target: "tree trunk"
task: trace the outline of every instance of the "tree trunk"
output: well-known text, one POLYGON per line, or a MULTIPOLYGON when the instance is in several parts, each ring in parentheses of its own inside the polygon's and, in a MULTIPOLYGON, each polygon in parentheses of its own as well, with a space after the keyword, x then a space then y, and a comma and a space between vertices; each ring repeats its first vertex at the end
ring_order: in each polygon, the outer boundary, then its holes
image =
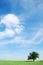
POLYGON ((33 59, 33 63, 35 60, 36 59, 33 59))

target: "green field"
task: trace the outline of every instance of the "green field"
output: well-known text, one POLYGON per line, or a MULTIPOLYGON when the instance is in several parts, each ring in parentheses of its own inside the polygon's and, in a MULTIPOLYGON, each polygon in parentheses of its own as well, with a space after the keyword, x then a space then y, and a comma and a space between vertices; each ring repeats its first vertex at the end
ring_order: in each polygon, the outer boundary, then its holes
POLYGON ((34 62, 30 61, 0 61, 0 65, 43 65, 43 61, 36 61, 34 62))

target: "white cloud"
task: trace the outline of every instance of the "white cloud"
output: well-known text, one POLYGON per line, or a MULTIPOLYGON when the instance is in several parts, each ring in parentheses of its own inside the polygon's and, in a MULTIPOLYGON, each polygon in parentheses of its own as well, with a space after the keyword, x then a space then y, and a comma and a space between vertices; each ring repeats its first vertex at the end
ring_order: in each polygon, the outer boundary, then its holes
MULTIPOLYGON (((7 44, 11 43, 9 44, 15 43, 27 45, 25 44, 36 44, 37 42, 37 44, 42 42, 43 40, 43 28, 42 28, 38 31, 37 32, 31 39, 26 39, 22 36, 18 35, 20 34, 21 34, 21 33, 24 29, 24 27, 21 23, 18 17, 12 14, 7 14, 9 15, 5 15, 1 20, 1 23, 3 23, 7 26, 6 27, 5 31, 1 32, 0 33, 0 46, 3 45, 7 44), (9 40, 5 38, 7 38, 12 38, 9 40), (17 33, 18 36, 16 36, 17 33), (5 41, 5 39, 6 39, 6 40, 5 41), (39 39, 39 40, 38 41, 38 39, 39 39)), ((25 32, 24 31, 24 33, 25 33, 25 32)), ((25 34, 25 36, 26 36, 26 35, 25 34)))
POLYGON ((16 44, 14 43, 19 44, 20 44, 20 47, 25 46, 28 44, 41 44, 39 43, 43 42, 43 31, 41 30, 40 30, 31 38, 33 39, 28 40, 30 39, 26 39, 22 36, 21 38, 21 36, 17 36, 8 41, 9 40, 4 40, 0 42, 1 43, 0 46, 2 46, 6 44, 16 44))
POLYGON ((15 30, 16 33, 20 34, 23 29, 24 29, 23 25, 19 25, 21 26, 17 26, 15 30))
POLYGON ((30 39, 26 39, 23 37, 16 37, 15 40, 16 43, 21 43, 25 45, 28 44, 41 44, 39 43, 43 42, 43 29, 39 29, 41 30, 37 31, 37 33, 35 33, 35 35, 31 38, 33 39, 28 40, 30 39))
POLYGON ((8 27, 14 26, 14 27, 19 24, 20 24, 19 18, 16 16, 12 14, 9 14, 5 15, 1 21, 3 23, 8 27))
POLYGON ((6 31, 0 32, 0 39, 3 39, 7 37, 12 37, 17 34, 20 34, 23 29, 23 26, 19 24, 21 24, 21 22, 20 22, 18 17, 12 14, 8 14, 4 16, 1 20, 0 26, 2 22, 6 27, 5 30, 6 31))
POLYGON ((1 40, 7 37, 13 37, 14 33, 15 35, 14 31, 10 30, 11 29, 7 29, 3 32, 0 32, 0 40, 1 40))

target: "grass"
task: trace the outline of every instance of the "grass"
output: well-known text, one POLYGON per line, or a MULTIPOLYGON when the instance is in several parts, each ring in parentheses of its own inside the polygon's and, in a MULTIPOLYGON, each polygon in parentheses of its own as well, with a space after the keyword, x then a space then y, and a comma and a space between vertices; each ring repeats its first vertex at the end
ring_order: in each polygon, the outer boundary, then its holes
POLYGON ((43 65, 43 61, 34 61, 36 62, 28 61, 4 61, 0 60, 0 65, 43 65))

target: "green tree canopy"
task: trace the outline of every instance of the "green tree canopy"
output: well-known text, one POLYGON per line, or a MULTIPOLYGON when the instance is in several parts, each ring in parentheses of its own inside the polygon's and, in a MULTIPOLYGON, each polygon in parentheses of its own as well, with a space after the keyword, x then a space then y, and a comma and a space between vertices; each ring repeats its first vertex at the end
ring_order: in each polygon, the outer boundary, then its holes
POLYGON ((29 59, 33 59, 34 62, 38 57, 39 59, 39 54, 36 52, 31 52, 28 57, 28 61, 29 59))

